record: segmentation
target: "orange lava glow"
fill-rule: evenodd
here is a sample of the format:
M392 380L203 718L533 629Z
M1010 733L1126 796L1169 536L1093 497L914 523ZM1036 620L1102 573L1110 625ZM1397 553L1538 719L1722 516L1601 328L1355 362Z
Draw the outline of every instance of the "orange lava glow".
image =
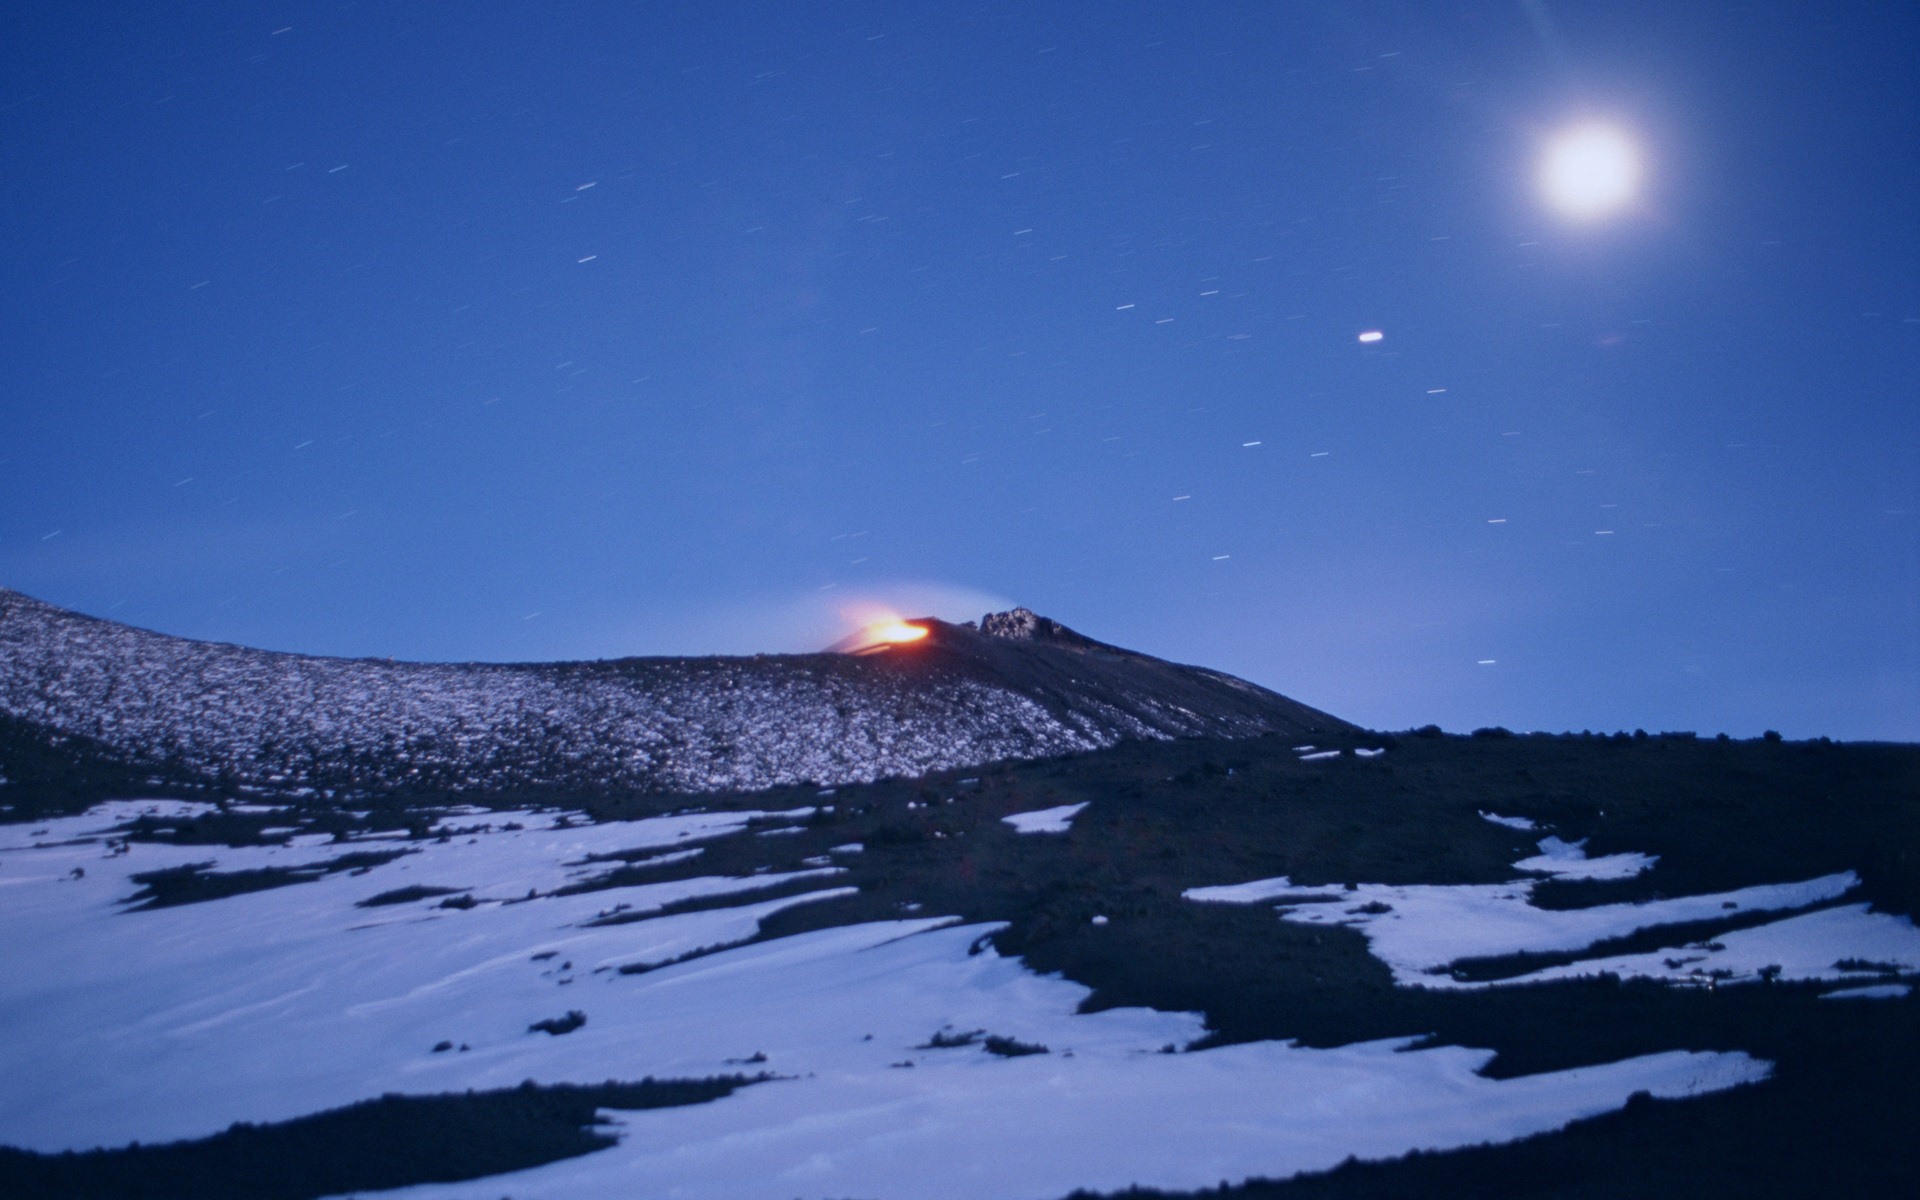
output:
M928 637L931 631L928 626L908 621L891 612L868 610L855 632L828 649L840 653L863 654L886 650L896 646L920 641Z
M897 647L925 641L933 635L933 622L903 617L901 608L877 600L857 599L844 602L838 609L843 628L852 631L826 649L837 653L862 654L886 651Z
M898 644L918 641L928 636L929 631L926 627L896 620L869 627L866 631L866 640L871 644Z

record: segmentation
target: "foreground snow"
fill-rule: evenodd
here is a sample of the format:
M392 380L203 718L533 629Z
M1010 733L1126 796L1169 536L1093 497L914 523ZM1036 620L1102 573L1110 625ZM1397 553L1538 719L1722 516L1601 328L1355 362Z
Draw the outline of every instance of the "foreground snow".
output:
M624 1197L1057 1197L1076 1188L1197 1187L1255 1175L1280 1176L1364 1158L1522 1137L1621 1106L1634 1091L1682 1097L1763 1079L1768 1066L1741 1053L1669 1053L1502 1081L1481 1076L1489 1051L1385 1041L1319 1050L1268 1041L1186 1053L1204 1031L1198 1015L1123 1008L1081 1014L1088 989L999 955L984 938L998 927L938 917L864 923L748 943L771 912L844 894L835 869L676 879L567 896L552 893L614 867L587 856L616 854L683 870L713 838L751 836L750 825L806 813L698 813L626 823L564 826L547 813L451 817L441 839L374 843L413 852L380 867L203 903L129 912L130 874L215 858L219 871L317 862L356 845L233 849L114 842L105 832L147 806L117 805L40 826L0 829L0 1110L0 1142L46 1151L207 1136L237 1121L277 1121L391 1092L419 1094L547 1083L771 1072L780 1077L708 1104L630 1114L619 1147L504 1177L403 1190L410 1197ZM473 908L445 909L433 898L361 908L358 903L409 884L471 889ZM528 1030L531 1023L576 1010L588 1019L563 1037ZM1035 1051L1005 1058L983 1047L989 1034ZM774 885L816 889L768 901L755 894ZM660 911L700 897L724 907ZM935 1033L966 1044L932 1048Z
M752 1200L855 1196L918 1200L1054 1200L1076 1189L1117 1190L1135 1184L1187 1190L1255 1176L1277 1177L1334 1167L1349 1156L1385 1158L1413 1150L1512 1140L1618 1107L1637 1089L1665 1098L1693 1096L1765 1078L1766 1066L1742 1054L1663 1053L1609 1065L1494 1082L1476 1073L1492 1055L1456 1047L1406 1052L1402 1040L1317 1051L1268 1042L1170 1056L1103 1039L1084 1043L1071 1061L1057 1054L1005 1060L963 1050L893 1071L837 1070L800 1080L754 1086L716 1104L632 1114L629 1135L612 1150L470 1184L430 1185L377 1194L390 1197L534 1200L642 1196L717 1197ZM1062 1026L1100 1022L1055 1014Z
M526 1078L604 1080L610 1066L576 1051L598 1042L599 1002L618 994L619 966L660 962L755 936L762 916L832 891L599 927L583 925L621 905L629 916L698 897L737 896L801 880L830 885L837 870L688 879L566 896L524 897L588 879L619 864L580 862L589 854L674 847L743 828L756 813L700 814L627 823L505 831L502 823L543 819L510 812L489 818L492 828L433 844L381 867L213 901L144 911L125 911L133 873L216 858L220 870L307 864L330 856L316 848L228 848L139 844L109 859L101 842L63 842L110 825L93 816L48 823L42 849L18 851L23 826L6 827L0 862L0 960L8 963L0 1000L0 1143L47 1150L204 1136L240 1120L277 1121L392 1091L427 1092L512 1085ZM442 909L438 898L366 908L357 903L410 884L472 889L476 908ZM584 1008L596 1025L561 1039L527 1033L529 1023ZM432 1052L441 1040L471 1045L471 1051ZM716 1060L693 1074L723 1073Z

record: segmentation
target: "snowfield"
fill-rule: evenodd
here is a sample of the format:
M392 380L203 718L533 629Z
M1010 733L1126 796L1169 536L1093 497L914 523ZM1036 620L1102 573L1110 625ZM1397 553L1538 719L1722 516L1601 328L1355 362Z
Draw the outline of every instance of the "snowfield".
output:
M1269 1041L1169 1056L1076 1027L1082 1042L1071 1061L1055 1055L1002 1060L964 1052L906 1069L831 1070L805 1080L758 1085L716 1104L633 1114L626 1141L611 1150L468 1184L430 1185L362 1195L444 1200L546 1200L656 1196L791 1200L795 1197L887 1197L896 1200L1055 1200L1077 1188L1117 1190L1136 1185L1192 1189L1232 1180L1331 1168L1348 1157L1385 1158L1411 1150L1517 1139L1618 1107L1636 1090L1667 1098L1694 1096L1766 1078L1767 1067L1743 1054L1670 1052L1599 1066L1494 1082L1476 1073L1492 1055L1454 1047L1406 1052L1403 1039L1317 1051ZM937 970L901 973L915 994L941 981ZM1104 1021L1064 1016L1057 1027Z
M587 826L546 814L452 814L424 839L236 848L125 842L113 830L140 812L193 812L194 805L104 804L79 817L0 828L0 1063L0 1142L45 1151L207 1136L237 1121L277 1121L391 1092L419 1094L547 1083L771 1072L779 1077L705 1105L613 1115L627 1134L616 1148L474 1183L419 1186L393 1194L422 1197L894 1197L1027 1197L1052 1200L1076 1188L1189 1187L1332 1166L1345 1159L1518 1138L1623 1105L1635 1091L1685 1097L1763 1079L1768 1066L1742 1053L1667 1053L1499 1081L1480 1074L1491 1052L1394 1040L1314 1050L1274 1041L1186 1051L1205 1032L1198 1015L1129 1008L1079 1013L1089 989L998 954L983 937L999 927L938 916L847 924L775 939L752 940L770 913L847 894L837 868L665 880L555 895L624 861L695 866L720 839L752 838L754 824L803 820L808 812L698 813ZM130 910L134 874L212 860L217 871L316 863L370 846L408 851L385 864L214 900ZM362 906L363 902L412 886L466 889L473 906L447 909L433 896ZM556 1037L529 1027L573 1011L586 1022ZM1029 1051L1014 1058L987 1051L980 1036L1009 1039ZM764 900L767 887L804 890Z
M586 880L615 864L579 862L588 854L673 846L741 829L756 813L706 814L551 830L499 828L531 814L497 814L488 828L436 843L374 869L199 903L129 912L120 901L137 890L130 874L214 859L221 871L305 863L326 857L315 847L177 847L136 843L117 857L99 836L134 806L108 805L82 817L31 827L50 831L22 851L22 826L0 827L1 958L12 966L0 988L0 1142L50 1150L202 1136L239 1120L274 1121L395 1090L444 1091L554 1077L539 1065L553 1042L561 1055L599 1040L594 1029L555 1039L525 1036L529 1023L590 1005L591 986L613 987L620 966L654 963L755 936L760 918L786 906L829 896L835 869L729 878L706 877L529 900L525 896ZM585 924L624 904L623 918L693 898L737 895L740 905L590 929ZM409 884L471 889L476 908L441 909L439 897L366 908L358 903ZM822 891L752 904L753 892L808 879ZM568 1078L604 1079L608 1068L588 1055ZM442 1039L472 1044L467 1053L431 1053Z

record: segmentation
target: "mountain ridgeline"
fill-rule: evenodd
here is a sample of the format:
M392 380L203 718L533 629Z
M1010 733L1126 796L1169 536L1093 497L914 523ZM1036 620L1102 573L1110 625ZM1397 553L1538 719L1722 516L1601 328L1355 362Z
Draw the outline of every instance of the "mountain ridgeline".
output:
M0 797L57 766L71 791L84 764L107 785L130 777L182 786L338 798L381 795L497 795L560 792L677 793L750 790L795 783L837 784L1105 748L1127 739L1314 734L1353 728L1343 721L1234 677L1105 645L1021 608L960 626L926 618L927 638L866 653L624 659L536 664L438 664L302 656L178 638L91 618L0 588Z

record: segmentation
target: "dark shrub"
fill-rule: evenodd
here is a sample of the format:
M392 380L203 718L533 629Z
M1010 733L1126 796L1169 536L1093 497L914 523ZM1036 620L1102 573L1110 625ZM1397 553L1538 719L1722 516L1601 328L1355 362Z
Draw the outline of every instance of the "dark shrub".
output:
M411 885L384 892L357 902L356 907L375 907L406 903L422 899L453 894L461 889L423 885Z
M980 1029L965 1033L950 1033L944 1029L935 1033L928 1042L916 1047L916 1049L928 1049L957 1048L972 1045L979 1041L985 1032Z
M565 1035L585 1025L587 1019L585 1013L578 1010L571 1010L564 1017L544 1019L533 1023L528 1028L529 1032L544 1032L554 1036Z

